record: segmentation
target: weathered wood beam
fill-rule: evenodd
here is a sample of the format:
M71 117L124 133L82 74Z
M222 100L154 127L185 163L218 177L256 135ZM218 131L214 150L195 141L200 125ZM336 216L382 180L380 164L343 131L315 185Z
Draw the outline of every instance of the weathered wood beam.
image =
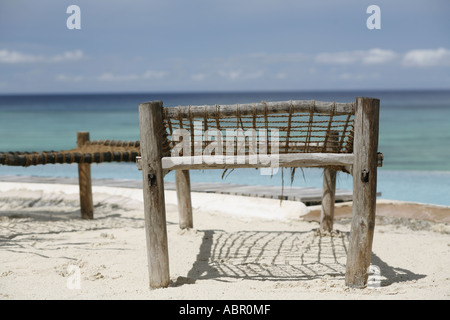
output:
M179 227L182 229L193 228L193 220L191 198L191 194L190 177L189 170L176 170L175 173L176 189L178 205L179 219Z
M162 102L156 101L154 102L144 103L139 105L140 144L141 150L142 162L144 213L146 235L149 275L149 284L151 288L156 288L167 287L170 281L168 247L166 220L163 173L161 161L162 155L162 140L160 135L162 130Z
M331 232L333 230L334 216L335 199L336 187L336 177L337 171L333 168L324 168L322 201L321 206L320 227L321 231L327 232ZM339 139L339 132L335 131L331 131L329 135L326 148L326 152L334 152L336 148L337 143L336 143Z
M309 153L300 153L296 154L285 154L262 156L258 155L240 156L196 156L166 157L162 158L162 165L164 169L173 170L217 169L248 168L283 167L316 167L339 166L345 166L353 164L354 154Z
M356 100L356 107L354 129L354 147L353 149L355 160L353 167L353 199L351 232L347 257L346 274L346 285L350 287L362 288L366 286L368 278L368 273L371 259L373 239L375 224L378 154L377 156L379 125L379 99L357 97Z
M82 162L78 164L79 191L80 199L80 205L81 217L84 219L93 219L94 215L93 198L92 193L91 170L91 164ZM88 144L90 139L89 132L77 132L77 144L78 148L82 147L86 144Z
M173 107L164 107L165 117L174 118L186 118L190 117L211 118L217 118L235 117L237 113L242 116L247 116L255 114L259 115L266 114L289 113L291 110L295 113L305 112L322 113L340 115L354 114L354 103L339 103L304 100L291 100L293 101L269 102L254 103L248 104L224 105L185 106Z

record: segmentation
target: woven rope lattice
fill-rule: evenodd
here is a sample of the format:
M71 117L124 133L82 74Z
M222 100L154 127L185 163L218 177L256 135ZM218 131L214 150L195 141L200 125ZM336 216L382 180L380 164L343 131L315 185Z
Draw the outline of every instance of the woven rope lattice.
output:
M188 150L193 155L210 150L211 143L215 143L214 152L230 155L238 154L272 153L273 140L280 154L295 153L353 153L353 129L354 105L310 101L288 101L277 103L267 103L226 106L207 106L163 107L164 131L163 136L163 148L164 156L177 156ZM189 144L189 148L180 151L183 142ZM232 147L234 151L230 154L231 150L227 142L233 140Z
M0 165L19 166L27 166L43 164L59 164L82 163L122 162L136 162L136 157L140 155L140 141L134 141L100 140L94 140L87 143L81 147L63 151L22 152L14 152L0 153Z

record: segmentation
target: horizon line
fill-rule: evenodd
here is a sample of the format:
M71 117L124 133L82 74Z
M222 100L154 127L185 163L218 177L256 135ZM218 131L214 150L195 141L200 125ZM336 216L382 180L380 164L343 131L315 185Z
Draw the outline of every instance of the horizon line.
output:
M4 93L0 92L0 96L27 96L50 95L124 95L153 94L223 94L268 93L291 93L332 92L336 93L355 92L404 92L419 91L423 92L450 91L450 87L448 88L404 88L392 89L394 88L376 89L372 88L368 89L313 89L305 90L301 89L297 90L292 89L290 90L278 90L274 89L266 90L208 90L202 91L198 90L186 91L181 90L167 91L166 90L150 92L152 91L124 91L120 92L108 91L96 91L74 92L34 92L12 93Z

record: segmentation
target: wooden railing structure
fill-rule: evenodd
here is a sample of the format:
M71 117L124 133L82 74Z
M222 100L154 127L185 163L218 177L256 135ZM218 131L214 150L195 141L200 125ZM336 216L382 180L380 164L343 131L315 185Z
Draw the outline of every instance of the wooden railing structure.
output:
M89 132L77 132L77 147L73 149L61 151L21 152L4 152L0 153L0 165L15 166L21 166L25 167L33 165L62 164L66 164L77 163L80 195L80 205L81 217L84 219L94 219L94 213L91 174L91 163L114 162L136 162L136 157L140 155L139 141L96 140L90 142L90 136Z
M321 231L331 231L333 227L336 171L340 170L353 175L353 208L350 241L348 250L345 282L350 287L363 287L367 284L375 222L377 175L377 167L381 159L378 151L379 99L359 97L353 103L302 101L264 102L252 104L169 107L163 107L161 100L139 104L139 116L141 157L137 158L138 166L142 171L145 220L150 287L156 288L169 286L169 267L163 178L168 171L175 170L180 224L181 228L193 228L189 170L196 169L207 169L309 167L324 167ZM225 143L223 141L233 141L234 145Z

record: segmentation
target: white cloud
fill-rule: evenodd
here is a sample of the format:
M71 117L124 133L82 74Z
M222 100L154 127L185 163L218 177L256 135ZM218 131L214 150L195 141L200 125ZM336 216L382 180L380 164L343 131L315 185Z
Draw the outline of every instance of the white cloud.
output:
M59 74L54 78L58 81L63 82L79 82L85 79L83 78L85 77L78 75L79 76L74 76L63 74Z
M198 73L191 75L191 79L194 81L202 81L206 79L207 75L203 73Z
M119 75L111 73L104 73L97 77L98 82L99 81L114 82L124 82L142 80L150 80L161 79L165 77L168 73L165 71L157 71L149 70L142 74L133 74Z
M376 48L364 52L364 54L361 60L363 64L381 64L394 60L397 56L397 55L394 51L390 50L385 50Z
M278 53L274 54L264 53L252 53L254 54L250 54L246 57L252 60L257 60L263 63L268 64L291 63L296 63L304 61L308 59L308 55L307 55L303 53Z
M78 50L74 51L67 51L60 55L56 55L51 57L48 57L46 61L54 63L70 61L75 61L79 60L83 58L83 51L81 50Z
M161 79L165 77L168 73L169 72L163 71L159 71L147 70L142 76L143 79Z
M230 80L235 80L241 77L242 73L242 70L234 70L228 71L220 70L219 73L219 75Z
M239 70L234 70L226 71L222 70L218 71L219 75L230 80L249 80L261 78L264 74L264 72L260 70L259 71L247 72L243 72L242 70L238 69Z
M52 56L38 55L23 53L16 51L12 51L3 49L5 50L0 50L0 63L10 64L25 63L57 63L71 61L76 61L82 59L84 55L82 50L68 51L61 54L56 55Z
M450 50L443 48L439 48L437 49L427 49L421 50L419 49L408 51L405 55L402 62L404 66L420 67L443 66L450 66Z
M4 50L0 50L0 63L26 63L35 62L40 59L39 58L35 56L14 51Z
M386 63L395 59L397 55L394 51L376 48L368 50L359 50L343 52L325 53L320 53L315 56L315 61L319 63L332 64L350 64L359 63L368 65L373 64L381 64Z
M116 75L112 73L102 73L97 79L100 81L116 82L129 81L133 81L138 80L141 78L140 76L136 74L120 75Z
M287 73L285 72L279 72L274 76L278 79L286 79L287 77Z
M260 71L249 72L245 74L244 74L243 78L246 79L258 79L262 77L263 77L264 73L263 71L259 70Z
M334 64L348 64L353 63L358 59L356 58L354 53L344 52L340 52L338 53L322 53L318 54L315 58L315 61L319 63Z
M340 80L353 81L370 80L380 78L380 74L378 73L370 74L350 73L346 72L339 75L338 77Z

